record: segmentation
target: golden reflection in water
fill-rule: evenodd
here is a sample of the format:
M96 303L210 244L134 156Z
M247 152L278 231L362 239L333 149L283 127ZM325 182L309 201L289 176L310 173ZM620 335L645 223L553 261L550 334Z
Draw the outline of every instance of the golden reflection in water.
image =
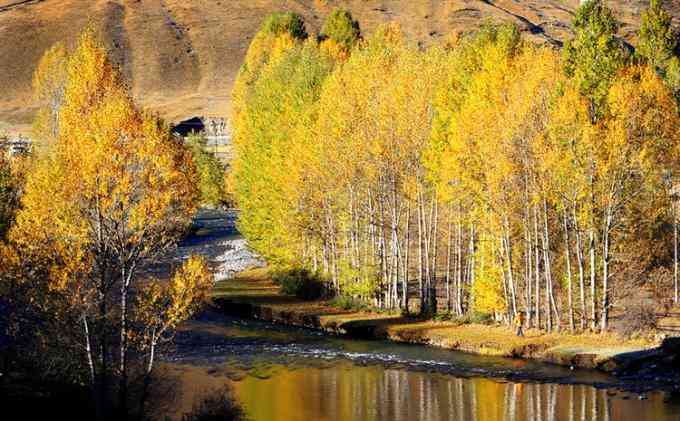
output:
M343 421L358 420L366 421L381 420L402 421L411 420L520 421L525 420L548 421L651 421L680 420L680 411L677 406L665 405L662 394L652 394L648 400L640 401L635 394L624 400L625 393L610 397L607 391L585 386L521 383L504 383L487 379L461 379L443 375L377 367L358 367L347 364L328 368L303 368L291 370L283 368L274 372L271 377L265 379L249 376L233 384L236 394L253 421L287 420Z

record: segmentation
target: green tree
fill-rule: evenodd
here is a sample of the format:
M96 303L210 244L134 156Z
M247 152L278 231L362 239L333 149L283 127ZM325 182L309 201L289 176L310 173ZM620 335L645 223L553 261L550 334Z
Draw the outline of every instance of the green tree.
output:
M303 39L307 38L307 34L304 22L301 16L292 12L277 12L270 15L265 19L261 28L262 32L271 34L277 36L284 34L287 34L296 39Z
M574 37L566 43L563 51L564 68L567 75L575 79L582 95L588 98L591 103L591 118L595 120L603 115L608 90L612 80L625 63L626 59L626 53L622 43L616 36L619 24L611 9L606 6L602 0L590 0L582 4L577 10L572 24L574 32Z
M666 83L674 92L680 102L680 58L677 54L679 33L672 27L672 16L663 8L664 0L650 0L650 6L642 15L639 36L639 42L636 48L636 54L641 60L646 62L661 75Z
M275 13L268 16L264 21L260 29L249 46L244 62L240 69L232 91L233 115L234 125L238 125L238 120L245 112L244 108L249 96L252 92L253 86L266 66L277 60L288 50L301 43L307 36L302 19L299 15L291 13Z
M642 13L639 35L639 42L636 48L636 54L641 58L648 62L653 68L663 71L667 66L669 61L675 56L675 50L677 46L677 35L672 26L672 17L663 7L663 0L650 0L650 4L648 9Z
M347 50L351 50L353 46L357 43L360 38L361 34L359 23L353 19L349 11L341 9L334 9L327 17L320 33L320 40L329 39L342 46Z
M225 171L223 166L215 156L206 151L206 146L207 140L204 134L196 133L192 132L184 142L191 152L194 165L195 165L198 179L197 181L199 190L201 203L207 205L216 206L224 203L227 201L225 193Z
M235 159L232 163L232 175L234 182L234 193L241 212L239 228L254 249L270 260L275 265L288 266L300 260L301 234L297 228L299 220L304 219L311 207L300 201L316 183L305 182L305 169L314 159L314 135L310 131L316 118L315 104L318 100L323 82L332 69L333 61L319 50L315 40L309 40L302 44L293 45L267 66L252 83L249 95L243 97L239 107L243 110L234 120L234 135Z

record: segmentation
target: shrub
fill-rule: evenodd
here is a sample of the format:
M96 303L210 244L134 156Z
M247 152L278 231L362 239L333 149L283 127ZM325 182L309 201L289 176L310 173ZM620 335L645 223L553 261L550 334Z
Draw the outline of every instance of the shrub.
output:
M359 311L367 309L368 306L362 301L355 297L347 295L338 295L331 301L330 305L345 310L352 310Z
M324 294L324 286L319 276L303 268L295 268L289 270L281 271L274 273L272 278L281 288L282 292L289 295L293 295L304 300L312 300L321 298Z
M348 11L340 9L335 9L326 19L320 34L321 40L330 39L341 45L350 50L360 37L360 28L358 22L354 20Z
M303 39L307 38L304 22L301 16L292 12L279 12L270 14L264 21L262 27L262 32L270 33L276 36L287 33L293 38Z
M644 333L650 332L656 329L656 313L654 304L650 303L640 303L628 308L627 309L622 318L621 332L624 336L629 337L635 336Z
M225 170L219 160L213 155L206 151L207 139L204 133L199 134L192 132L186 139L185 144L192 154L192 159L196 168L201 203L205 205L216 206L223 204L227 202L224 187Z
M230 387L225 387L206 397L196 404L194 406L191 412L183 415L182 420L185 421L238 421L246 419L245 414L241 406L234 400Z
M492 314L474 311L474 312L466 314L463 319L465 321L462 323L483 324L490 324L493 320Z
M440 312L436 313L433 317L433 320L438 321L448 321L453 319L454 317L450 312L446 311L447 312Z
M432 316L432 319L436 321L449 321L458 325L471 324L489 324L494 320L491 314L476 311L459 316L457 316L448 311L443 312L439 312Z

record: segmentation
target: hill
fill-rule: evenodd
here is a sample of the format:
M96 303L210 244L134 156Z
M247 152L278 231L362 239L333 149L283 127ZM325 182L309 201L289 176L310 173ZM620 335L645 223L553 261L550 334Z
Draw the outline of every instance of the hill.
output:
M32 72L44 51L57 41L72 43L80 30L90 19L98 24L113 54L130 81L133 94L140 103L158 112L170 121L177 121L197 115L226 116L229 111L229 92L248 45L266 15L274 11L291 10L304 16L309 32L317 31L328 13L336 7L348 8L360 23L364 32L369 34L378 24L397 20L414 41L427 44L455 32L470 31L487 18L516 22L528 36L540 42L560 43L571 35L569 26L578 0L231 0L0 0L0 130L27 133L37 105L31 98ZM620 36L633 43L641 12L647 6L647 0L610 0L622 24ZM670 0L669 5L677 23L680 24L680 2Z

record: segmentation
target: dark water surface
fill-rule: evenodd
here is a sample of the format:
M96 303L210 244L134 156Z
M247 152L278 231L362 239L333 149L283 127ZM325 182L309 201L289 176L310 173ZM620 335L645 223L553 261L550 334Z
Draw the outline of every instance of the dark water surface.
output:
M535 420L544 421L565 420L680 421L680 399L658 392L641 395L622 391L616 379L595 371L576 370L528 361L478 356L452 351L378 341L366 341L329 337L312 331L226 317L213 312L207 312L178 332L176 348L164 360L181 378L181 398L185 406L200 394L224 384L231 384L237 397L252 420L344 420L470 420L474 421Z

